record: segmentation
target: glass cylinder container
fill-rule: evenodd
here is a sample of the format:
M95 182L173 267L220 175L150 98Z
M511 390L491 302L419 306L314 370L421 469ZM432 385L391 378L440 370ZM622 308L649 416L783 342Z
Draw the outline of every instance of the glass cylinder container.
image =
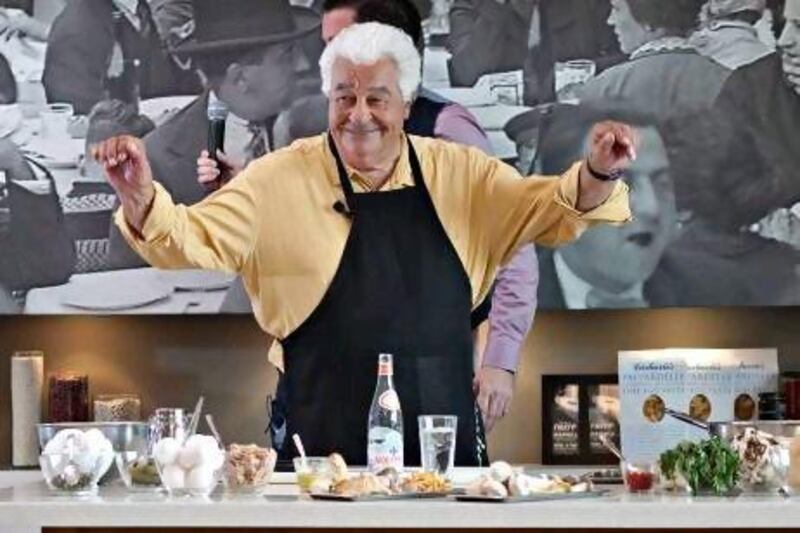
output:
M141 418L141 402L139 396L132 394L105 394L95 396L93 405L94 419L97 422L126 422L139 421Z
M88 376L71 373L52 374L49 379L49 421L53 423L64 422L89 422L89 391Z
M44 354L39 351L14 352L11 359L11 391L12 433L12 466L21 468L34 467L38 464L39 446L37 437L36 426L41 420L41 410L43 383Z

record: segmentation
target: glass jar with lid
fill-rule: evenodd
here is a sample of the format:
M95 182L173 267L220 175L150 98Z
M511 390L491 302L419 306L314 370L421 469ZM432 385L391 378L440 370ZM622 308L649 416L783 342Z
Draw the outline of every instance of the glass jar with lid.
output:
M84 374L78 374L70 372L63 372L51 375L49 379L48 398L49 403L48 407L49 421L54 423L63 422L89 422L89 389L88 376Z
M138 395L132 394L104 394L95 396L93 405L95 422L128 422L139 421L141 418L141 401Z

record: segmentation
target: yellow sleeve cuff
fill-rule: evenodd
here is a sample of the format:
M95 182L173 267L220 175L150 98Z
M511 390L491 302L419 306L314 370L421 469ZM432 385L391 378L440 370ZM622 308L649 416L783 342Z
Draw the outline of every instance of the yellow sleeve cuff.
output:
M580 220L616 224L622 224L632 219L629 202L628 187L624 182L618 180L613 190L605 202L589 211L583 212L576 209L579 192L579 181L580 171L583 161L578 161L563 174L556 195L556 202Z
M122 207L118 208L115 214L115 223L126 240L133 246L155 243L167 237L172 229L174 218L174 204L169 193L158 182L154 182L155 194L152 206L142 229L141 234L132 228L125 218Z

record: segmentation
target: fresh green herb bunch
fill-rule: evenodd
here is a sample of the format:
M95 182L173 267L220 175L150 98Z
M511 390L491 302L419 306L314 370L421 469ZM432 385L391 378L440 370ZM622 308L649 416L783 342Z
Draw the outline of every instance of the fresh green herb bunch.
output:
M704 491L712 491L718 494L724 494L729 492L735 487L739 477L739 456L722 440L717 436L697 442L682 442L675 448L662 453L660 459L661 472L665 478L672 481L676 480L678 474L682 475L685 479L693 493Z

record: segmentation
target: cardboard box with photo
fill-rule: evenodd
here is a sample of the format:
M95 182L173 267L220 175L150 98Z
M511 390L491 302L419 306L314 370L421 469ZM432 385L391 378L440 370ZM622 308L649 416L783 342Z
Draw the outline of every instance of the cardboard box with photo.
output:
M777 391L778 366L776 349L662 349L664 350L620 351L618 361L621 405L620 414L623 453L632 461L654 461L660 453L684 440L696 440L707 437L707 432L666 415L668 409L688 414L702 421L752 420L757 417L756 405L759 392Z
M615 443L619 444L619 401L616 375L544 375L542 379L543 396L542 400L543 410L542 422L543 444L542 457L545 464L581 465L596 464L613 464L617 461L600 442L600 435L605 435Z

